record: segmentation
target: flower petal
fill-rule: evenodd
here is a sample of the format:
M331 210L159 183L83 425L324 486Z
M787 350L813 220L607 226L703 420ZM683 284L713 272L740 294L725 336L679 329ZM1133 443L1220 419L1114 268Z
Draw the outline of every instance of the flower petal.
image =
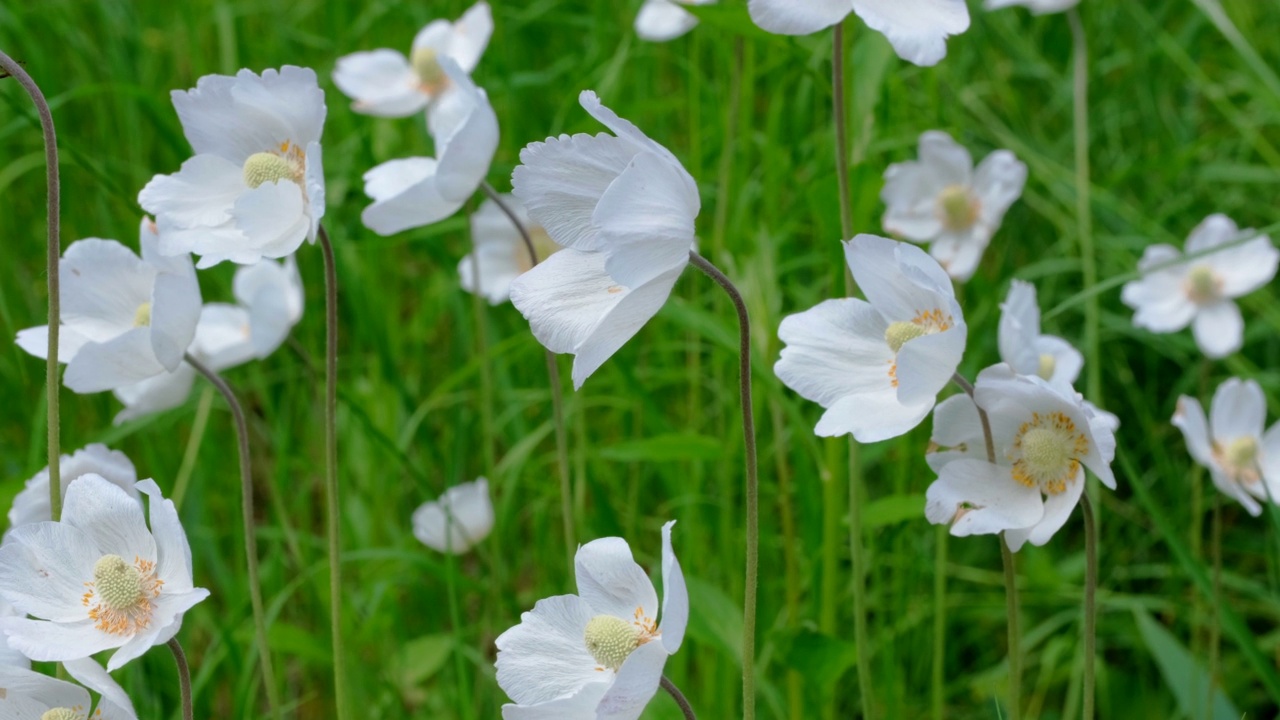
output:
M7 720L24 720L38 718L48 710L59 708L89 707L90 697L87 691L74 684L20 667L0 666L0 686L6 690L0 698L0 718Z
M672 520L663 525L663 552L662 557L663 593L661 623L662 643L669 655L678 651L682 643L688 620L689 604L687 589L682 570L671 545L671 530L676 521Z
M103 699L99 706L101 712L94 715L94 720L111 720L111 718L127 718L131 720L137 718L130 699L124 690L97 661L90 657L64 662L64 666L70 676L78 682L100 695ZM114 714L109 714L106 704L113 705Z
M1043 546L1064 526L1078 503L1085 486L1085 476L1082 468L1073 480L1067 483L1065 491L1057 494L1050 494L1045 497L1043 506L1044 514L1041 520L1030 528L1012 530L1006 534L1006 540L1013 551L1019 550L1023 542L1028 541L1037 546Z
M157 558L156 542L146 525L141 505L135 496L131 496L117 485L96 474L88 474L79 478L69 486L63 508L61 523L78 529L96 545L99 555L116 554L130 563L136 558L149 561ZM146 493L144 483L138 483L137 490Z
M962 358L966 340L965 325L961 323L947 330L919 337L906 342L897 353L898 400L904 405L933 404L937 395L951 380Z
M429 48L435 50L438 56L451 58L468 74L475 69L491 37L494 28L490 6L481 0L469 8L458 21L451 23L444 20L433 21L419 31L413 42L413 49Z
M1050 356L1053 360L1053 371L1050 377L1045 379L1052 384L1057 383L1074 384L1083 366L1084 360L1083 355L1073 346L1064 339L1053 336L1041 335L1033 347L1039 357Z
M244 180L242 166L221 156L212 154L199 154L183 162L178 172L168 175L155 175L139 193L138 202L146 211L159 217L164 216L166 224L184 228L190 228L219 225L230 219L231 210L238 197L248 189ZM170 255L190 252L191 248L175 245L172 238L162 234L160 244L162 253Z
M853 0L853 10L869 27L884 34L901 58L919 66L933 66L946 56L946 37L961 33L969 28L969 16L964 0Z
M634 28L638 36L643 40L654 42L666 42L686 34L698 24L698 19L671 0L646 0L635 19Z
M165 582L165 592L185 592L193 589L191 550L173 502L164 498L158 485L150 478L137 483L137 490L147 496L150 503L151 532L156 546L157 576Z
M332 78L339 89L353 100L352 110L377 117L406 117L414 114L426 107L430 96L421 89L421 81L408 60L403 54L390 49L378 49L373 51L353 53L338 59Z
M64 253L59 270L62 326L94 341L101 342L109 340L133 328L139 307L150 300L156 272L129 249L117 241L91 238L72 243Z
M271 150L286 140L303 146L320 138L326 111L323 93L318 86L314 70L285 65L278 71L268 68L260 76L248 70L242 70L234 77L212 75L199 78L196 88L186 91L173 91L171 95L186 136L197 154L217 154L240 166L250 154Z
M520 153L521 164L515 168L512 177L513 193L527 208L530 218L545 229L551 238L561 246L585 251L598 250L598 230L592 223L593 213L608 187L626 168L638 151L629 141L603 134L593 136L581 134L572 136L564 135L528 145Z
M930 449L926 456L926 462L936 473L949 462L960 459L977 459L986 460L985 437L977 407L968 395L961 393L948 398L933 408L933 426Z
M933 399L914 405L903 405L892 387L884 390L842 398L831 406L823 415L815 428L815 434L821 437L831 437L850 434L860 443L872 443L901 436L920 424L933 407Z
M445 199L440 193L436 182L437 162L430 158L408 158L382 163L365 173L365 192L376 201L362 212L362 222L373 231L385 236L405 230L430 224L449 217L460 209L465 200L455 202Z
M1196 306L1187 296L1183 286L1186 270L1185 264L1176 264L1160 270L1149 271L1154 267L1166 265L1179 259L1182 255L1172 246L1160 244L1146 247L1137 269L1145 273L1142 277L1124 285L1121 296L1122 302L1136 311L1133 319L1134 325L1158 333L1175 332L1184 328L1190 323L1196 312Z
M1045 511L1039 490L1021 485L1012 478L1009 467L996 466L983 460L960 459L946 464L941 470L938 480L931 484L926 493L926 516L932 524L950 524L950 534L958 537L979 534L992 534L1011 529L1029 527L1040 521Z
M1035 285L1019 280L1014 280L1004 303L1002 303L998 332L999 359L1011 366L1017 373L1027 375L1038 374L1040 365L1040 354L1036 344L1040 336L1040 311L1037 304Z
M201 267L207 267L225 259L242 264L253 264L264 258L280 258L294 253L308 237L311 221L305 210L303 190L297 184L287 179L275 182L267 182L242 194L235 203L232 214L237 226L247 239L241 248L209 247L202 252Z
M85 344L68 365L64 378L64 384L70 389L79 393L90 393L111 390L133 384L165 372L165 368L157 361L150 340L150 332L148 327L138 327L105 342L92 342Z
M488 536L494 524L494 512L490 499L487 479L482 477L473 482L459 484L449 488L439 500L423 504L413 514L412 521L414 534L420 542L438 551L454 554L464 553Z
M195 380L195 371L189 364L183 363L172 373L165 372L133 384L114 388L113 393L126 407L113 418L113 424L119 425L134 419L161 412L181 406L189 396Z
M106 667L107 671L113 671L144 654L152 647L165 643L175 635L181 624L183 614L195 605L207 598L210 594L207 590L200 588L175 593L166 587L164 592L153 600L151 623L128 639L109 659Z
M683 169L673 165L654 153L642 152L634 157L625 171L614 180L601 198L592 216L592 222L600 231L599 249L607 256L605 269L617 283L627 287L638 287L662 273L687 264L694 237L694 220L698 211L698 200L688 196L682 179Z
M596 613L583 599L573 595L562 595L539 600L532 610L522 614L520 624L502 633L494 642L499 650L496 662L498 684L513 700L522 705L543 703L572 694L587 685L601 682L604 678L596 668L598 664L586 649L585 638L586 626ZM512 717L541 717L536 715Z
M87 619L89 610L82 603L85 582L92 580L94 564L101 554L89 536L70 525L48 521L33 523L11 529L4 544L0 546L0 597L23 613L59 622L71 622Z
M988 155L976 168L973 179L973 189L979 199L981 220L992 233L998 228L1006 211L1020 196L1024 188L1028 172L1027 166L1023 163L1009 150L997 150Z
M829 27L843 20L853 10L850 0L749 0L748 7L752 18L757 25L768 32L786 35L807 35Z
M873 235L861 234L845 243L846 261L858 285L872 304L888 322L910 321L922 312L937 310L963 325L963 318L956 303L951 280L942 268L920 248Z
M618 671L616 679L601 700L596 711L596 720L637 720L649 702L657 692L668 654L661 642L652 642L640 646L629 655Z
M91 473L99 475L120 487L133 497L138 497L134 486L137 481L136 471L131 461L121 452L111 450L103 444L95 443L60 458L60 478L64 498L68 487L77 478ZM49 474L47 466L28 481L14 499L8 515L10 528L36 522L43 522L52 520L49 502Z
M895 357L884 339L887 325L878 311L865 301L852 298L826 300L809 310L784 317L778 331L779 338L785 345L773 370L784 384L807 399L828 408L846 396L888 391L891 387L890 369Z
M595 681L587 684L570 694L541 703L520 705L506 704L502 706L502 716L504 720L566 720L566 718L595 718L597 706L610 686L612 679L596 672Z
M440 195L452 202L464 202L474 194L487 174L498 144L499 132L496 116L484 91L478 88L451 60L443 59L440 65L453 82L454 90L428 108L429 121L447 104L462 104L458 120L446 129L431 127L439 149L436 176Z
M150 319L150 343L156 359L167 371L172 372L177 369L194 338L201 313L202 298L194 267L188 255L175 258L181 267L175 271L164 271L157 275L152 293Z
M1243 319L1237 305L1232 300L1221 300L1209 305L1201 306L1195 316L1192 327L1194 337L1201 351L1210 358L1223 358L1239 350L1243 343Z
M1233 377L1221 384L1215 392L1211 406L1210 425L1210 433L1214 441L1225 445L1239 438L1252 438L1256 440L1262 436L1266 414L1265 397L1259 384L1253 380L1243 380Z
M656 591L646 572L634 560L627 542L621 538L610 537L594 540L580 547L575 556L575 568L579 594L596 614L606 614L632 622L645 618L657 620L659 607Z

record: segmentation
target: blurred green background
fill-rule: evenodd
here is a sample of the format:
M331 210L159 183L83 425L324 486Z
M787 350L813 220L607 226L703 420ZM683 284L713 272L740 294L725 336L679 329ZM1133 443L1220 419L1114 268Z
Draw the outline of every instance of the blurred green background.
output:
M383 46L406 51L416 29L435 17L456 18L468 3L298 0L43 1L0 4L0 47L24 63L53 103L62 152L64 244L91 235L136 243L137 192L154 173L171 173L191 154L167 95L207 74L294 64L315 67L328 94L326 223L336 245L341 289L340 442L349 665L360 718L496 718L505 697L493 680L494 638L542 597L575 591L565 564L543 351L513 307L481 308L457 286L456 263L470 248L465 215L385 239L361 228L361 172L386 159L431 151L421 120L356 116L328 78L339 55ZM831 34L792 39L755 32L740 1L705 10L701 27L664 46L639 42L631 28L639 0L497 0L493 41L474 75L495 106L504 135L489 180L504 191L522 145L561 132L601 132L575 101L585 87L675 152L701 185L700 248L742 287L753 313L762 477L761 607L758 640L761 718L849 718L857 714L842 442L824 443L811 434L821 410L784 389L772 374L780 318L844 292L831 113ZM1272 286L1245 298L1246 348L1224 362L1204 362L1188 332L1157 337L1134 329L1115 289L1101 295L1100 405L1120 416L1117 492L1100 492L1099 717L1275 717L1280 697L1278 525L1226 505L1222 608L1209 602L1208 519L1218 496L1169 423L1179 392L1206 398L1225 376L1256 377L1280 412L1280 309ZM740 713L742 479L733 311L706 278L689 272L660 314L576 394L566 385L579 540L620 534L657 577L661 524L671 518L693 605L688 641L666 670L707 719ZM1082 0L1090 47L1092 201L1101 279L1130 272L1147 243L1180 243L1207 214L1223 211L1248 228L1279 222L1280 10L1272 1L1224 0L1225 27L1209 18L1217 0ZM934 70L908 66L858 20L848 21L855 229L879 233L881 173L889 163L913 157L920 132L945 129L979 156L1006 146L1030 166L1030 181L961 297L970 329L965 375L996 361L997 308L1014 276L1036 282L1046 311L1082 291L1072 163L1071 34L1064 15L1034 17L1020 9L987 13L971 2L972 25ZM1004 597L995 538L952 539L945 562L946 615L934 613L939 532L922 518L928 423L906 437L864 448L872 673L882 718L929 717L936 618L942 618L946 718L999 718L1006 674ZM324 562L319 360L323 337L320 252L306 245L298 254L309 301L293 345L228 375L250 409L271 640L294 718L331 718L331 678ZM226 407L201 383L185 407L117 428L113 397L63 395L64 450L106 441L169 491L185 472L191 481L180 510L194 549L196 581L214 595L187 615L182 638L195 669L197 717L256 717L260 698L240 537L234 440ZM1083 539L1079 515L1045 547L1020 552L1026 718L1079 716ZM0 288L0 336L44 322L43 162L33 113L15 82L0 80L0 234L7 248ZM42 364L10 345L0 359L0 505L44 464ZM453 565L411 535L410 511L449 485L490 476L498 515L492 537ZM173 660L159 649L117 673L145 718L178 717ZM1046 320L1045 330L1081 344L1082 304ZM201 273L206 302L230 299L230 265ZM1221 635L1220 698L1203 692L1210 644ZM493 437L485 437L481 376L494 374ZM677 718L675 703L657 696L644 717Z

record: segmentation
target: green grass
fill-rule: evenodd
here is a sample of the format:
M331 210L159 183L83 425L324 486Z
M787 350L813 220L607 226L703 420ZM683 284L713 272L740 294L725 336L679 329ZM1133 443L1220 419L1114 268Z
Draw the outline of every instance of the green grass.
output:
M189 3L49 0L0 6L0 47L25 63L52 101L63 154L64 243L95 235L135 243L138 191L153 174L173 172L190 153L166 94L208 74L295 64L315 67L329 95L324 158L341 290L340 445L349 666L360 718L496 717L505 698L493 679L494 638L543 596L574 592L564 557L543 351L510 305L484 310L487 355L477 356L477 322L454 269L469 244L464 216L385 239L360 227L361 173L381 160L430 151L420 122L355 116L327 78L338 55L376 47L407 48L414 31L433 17L457 17L465 2L193 0ZM630 29L638 1L534 0L496 5L496 34L475 76L495 105L504 136L489 179L503 190L523 144L562 132L600 132L575 101L585 87L675 152L701 185L700 247L742 287L753 313L763 492L759 648L760 717L853 717L858 706L847 543L823 544L824 482L843 482L839 458L810 432L821 410L784 389L771 373L780 318L843 292L827 34L793 40L756 33L735 13L714 12L692 35L663 46L640 43ZM734 321L730 305L707 279L688 272L666 309L567 402L579 540L621 534L657 576L662 522L679 519L674 539L693 597L689 640L667 669L706 719L738 714L743 539ZM1247 45L1232 44L1194 3L1083 2L1090 42L1092 202L1100 279L1131 271L1147 243L1178 243L1211 211L1257 228L1280 222L1280 100L1275 80L1280 11L1251 0L1224 3ZM1101 295L1101 405L1121 416L1118 492L1102 491L1098 717L1201 717L1210 700L1187 695L1208 655L1208 514L1216 495L1169 422L1178 393L1206 395L1231 373L1257 378L1280 414L1280 312L1272 286L1245 299L1245 351L1206 368L1188 332L1158 337L1134 329L1115 289ZM972 25L935 70L900 63L880 36L851 21L854 228L878 233L882 169L911 156L921 131L944 128L978 155L1007 146L1030 166L1030 182L962 296L970 331L966 375L996 361L997 310L1012 277L1035 281L1045 310L1080 293L1071 117L1070 33L1064 17L978 10ZM323 336L320 251L307 246L298 254L309 302L293 348L228 374L250 412L266 598L279 673L300 719L332 717L323 526L320 365ZM935 531L922 517L928 425L903 438L864 448L873 677L882 718L927 717L931 684ZM188 615L181 636L195 669L197 717L253 717L259 707L230 415L216 399L181 512L193 546L196 580L214 595ZM1280 657L1277 526L1227 505L1221 681L1229 703L1249 718L1274 716L1280 696L1266 681ZM1083 537L1078 516L1048 546L1020 552L1027 717L1078 716ZM1004 695L1004 599L994 538L950 541L945 661L947 718L997 718ZM44 322L43 183L38 130L17 84L0 80L0 234L7 248L0 288L0 336ZM63 393L64 449L106 440L169 491L190 443L200 391L181 410L113 429L114 399ZM408 517L416 504L488 472L499 516L493 536L456 566L459 625L450 621L449 563L412 538ZM43 463L42 365L12 346L0 358L0 499L10 498ZM160 648L118 673L144 718L177 717L173 660ZM479 374L487 364L495 375L495 437L483 435ZM1082 304L1048 321L1046 331L1081 342ZM201 274L206 301L230 298L230 266ZM660 695L644 717L677 718L675 703ZM735 57L741 57L740 102L733 104ZM497 465L486 468L484 443L493 443Z

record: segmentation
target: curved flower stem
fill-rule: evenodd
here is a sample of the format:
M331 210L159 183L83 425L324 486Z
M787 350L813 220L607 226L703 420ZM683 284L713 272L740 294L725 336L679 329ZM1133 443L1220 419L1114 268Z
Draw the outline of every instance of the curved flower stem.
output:
M324 261L325 286L326 347L324 419L325 445L325 481L327 516L328 558L330 581L330 606L336 717L340 720L348 717L348 691L345 663L346 656L341 619L342 595L339 487L338 483L336 419L337 401L337 336L338 332L336 263L332 245L324 226L319 226L318 237Z
M1083 291L1089 293L1097 283L1097 271L1092 222L1090 193L1091 189L1089 152L1088 53L1086 34L1077 8L1073 7L1067 12L1073 43L1073 113L1077 218L1083 277ZM1086 300L1084 337L1087 362L1086 397L1092 401L1098 401L1101 381L1099 349L1099 306L1097 294L1090 294Z
M1082 492L1081 497L1081 507L1084 518L1086 565L1084 608L1084 652L1083 685L1083 720L1091 720L1094 716L1095 692L1096 618L1096 593L1098 582L1098 562L1096 522L1093 504L1087 492Z
M189 665L184 651L176 637L170 639L167 643L174 657L179 677L183 720L193 720L192 690Z
M278 719L282 716L267 635L265 613L261 590L261 581L255 527L255 516L250 446L247 423L243 408L232 388L219 374L188 353L184 359L217 389L230 407L237 436L241 485L242 517L250 594L255 630L255 635L260 657L262 675L272 716Z
M1213 594L1212 599L1213 621L1210 625L1209 644L1209 683L1208 704L1212 708L1212 700L1220 671L1220 625L1219 608L1222 603L1222 505L1219 497L1215 496L1212 515L1210 549L1212 557L1212 576Z
M1010 720L1020 720L1021 675L1021 664L1019 614L1019 607L1016 580L1016 565L1014 556L1005 539L1004 532L999 537L1006 596L1007 630L1009 677L1009 705L1008 710ZM986 454L989 462L994 464L996 460L994 441L987 412L976 402L974 386L958 372L952 375L952 380L972 399L977 410L983 430Z
M557 449L557 466L560 483L561 505L563 520L563 530L569 569L573 572L576 547L572 497L573 491L569 465L567 432L564 416L561 379L555 354L546 349L545 354L550 384ZM520 234L533 267L539 263L536 248L528 231L514 211L503 201L500 194L487 182L482 182L481 186L484 192L508 218Z
M670 679L663 675L660 680L660 687L667 691L672 697L679 707L687 720L696 720L696 715L689 702L683 694L674 684Z
M60 194L59 165L55 127L47 101L36 83L17 61L0 50L0 69L19 83L30 97L36 108L42 129L46 163L47 205L47 248L48 340L46 362L47 422L47 451L50 503L54 522L60 519L62 504L60 472L60 392L58 373L59 334L60 328Z
M754 666L759 534L758 519L758 482L757 447L753 413L751 378L751 343L748 311L743 297L730 280L716 267L697 253L690 251L690 263L713 279L729 296L737 312L740 329L740 388L746 461L746 556L743 640L743 682L744 720L753 720L755 713Z

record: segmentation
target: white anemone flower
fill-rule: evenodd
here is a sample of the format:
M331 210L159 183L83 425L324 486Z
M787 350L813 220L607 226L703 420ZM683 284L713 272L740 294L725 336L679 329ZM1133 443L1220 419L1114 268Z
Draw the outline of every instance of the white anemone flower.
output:
M425 503L417 508L412 516L413 532L416 538L425 545L438 551L451 554L463 554L482 541L490 534L494 524L494 510L490 498L487 478L480 477L475 481L450 487L439 499Z
M1255 381L1232 378L1219 385L1214 395L1208 420L1199 401L1189 396L1180 396L1172 423L1182 431L1190 454L1201 465L1209 470L1213 482L1218 489L1241 504L1251 515L1258 516L1262 509L1258 501L1280 502L1280 422L1263 432L1266 414L1266 404L1262 390Z
M985 0L984 7L987 11L1017 6L1025 7L1035 14L1044 14L1062 12L1078 5L1080 0Z
M172 92L172 101L195 154L173 175L156 175L140 192L138 202L157 218L161 251L166 254L193 253L202 257L196 267L207 268L227 260L248 265L265 258L280 258L295 252L305 240L314 242L324 210L324 184L320 140L326 113L325 99L312 69L286 66L279 70L267 69L260 76L246 69L233 76L210 75L200 78L195 89Z
M783 319L778 334L785 346L773 370L790 389L827 409L814 430L819 437L852 434L857 441L867 443L898 437L918 425L933 408L939 391L950 381L964 353L967 328L949 278L939 265L919 248L865 233L844 244L847 263L867 300L848 298L827 300L808 310Z
M946 54L946 37L968 30L970 19L964 0L749 0L748 7L754 22L766 31L787 35L807 35L842 22L852 10L871 28L885 35L900 58L920 66L935 66Z
M532 220L542 226L553 241L565 248L511 283L511 301L529 321L534 335L552 352L575 354L572 377L577 388L660 310L687 264L695 242L694 226L701 205L696 183L672 153L602 104L594 92L583 91L579 103L615 135L565 135L530 144L521 153L521 162L512 175L514 194L524 203Z
M433 21L421 29L413 40L410 58L395 50L385 49L350 54L339 59L333 73L333 80L340 90L353 100L352 109L357 112L380 117L405 117L422 110L433 99L445 94L453 86L450 78L442 69L441 59L448 58L458 65L463 72L469 74L475 69L488 44L494 28L491 10L487 2L477 2L455 22L439 19Z
M63 256L59 269L61 314L59 362L68 364L63 383L77 393L99 392L129 385L176 369L195 334L202 299L190 256L161 256L153 225L144 217L140 237L142 258L117 241L92 238L71 243ZM48 328L42 326L19 331L16 344L32 355L44 359L47 354Z
M0 635L0 667L7 668L11 667L24 668L30 668L30 661L24 654L9 646L6 636ZM22 616L14 607L0 599L0 619Z
M96 474L83 475L69 486L60 522L38 522L15 528L8 542L0 547L0 597L33 618L0 618L0 630L7 634L10 645L36 661L67 661L80 659L117 647L106 668L113 671L174 636L180 628L183 613L208 596L208 590L193 587L190 548L172 501L165 500L153 479L139 482L136 489L150 498L150 529L145 521L141 504L118 486Z
M483 89L478 88L453 61L446 58L440 61L441 68L456 88L432 104L427 111L428 129L435 142L436 157L411 157L384 162L364 174L364 192L375 201L364 210L361 217L365 226L383 236L441 221L456 213L475 192L487 174L498 144L499 132L496 116Z
M1034 285L1015 279L1002 306L998 332L998 343L1000 359L1011 366L1017 374L1038 376L1053 384L1071 385L1076 381L1084 362L1082 354L1063 338L1040 334L1040 314Z
M136 714L125 692L100 667L88 685L102 694L101 700L91 713L92 702L90 694L84 687L24 668L0 666L0 687L5 691L0 694L0 717L21 720L136 720ZM68 671L73 677L84 682L69 666ZM83 663L73 663L81 668ZM97 664L89 659L88 664Z
M112 450L102 444L94 443L60 458L60 479L62 495L66 496L69 486L77 479L88 474L98 475L119 487L136 500L139 496L136 489L137 475L134 465L124 453ZM47 466L26 482L24 489L16 495L8 515L10 532L15 528L31 523L50 521L52 517L49 501L49 472Z
M1050 384L1038 376L1019 375L1005 363L983 370L975 386L976 403L986 411L990 422L996 460L994 464L987 461L977 409L956 398L949 399L947 411L935 417L934 442L964 438L958 447L949 448L951 455L930 454L930 464L938 469L939 477L926 491L926 516L933 524L949 524L952 536L1004 533L1009 548L1017 552L1026 542L1043 546L1065 523L1084 489L1085 467L1092 471L1108 488L1115 489L1115 480L1109 465L1115 453L1115 437L1109 422L1089 410L1075 391Z
M1177 332L1191 324L1196 343L1204 354L1211 358L1222 358L1239 350L1243 342L1243 320L1234 299L1250 293L1268 283L1275 277L1280 255L1267 235L1260 235L1241 244L1186 261L1177 249L1166 244L1148 246L1137 266L1143 277L1125 284L1121 298L1124 303L1135 310L1134 325L1156 333ZM1216 214L1209 217L1192 231L1184 247L1189 255L1257 234L1251 229L1240 230L1226 215Z
M518 229L492 199L486 199L470 218L473 252L464 257L457 267L461 286L469 292L483 296L494 306L510 300L510 286L514 280L533 266L527 247ZM544 228L532 221L522 203L512 195L502 195L502 201L517 217L530 236L538 261L542 262L562 248L551 239Z
M918 243L930 243L930 251L953 278L964 282L972 276L986 248L1008 209L1021 194L1027 177L1027 167L1008 150L997 150L986 157L975 170L970 153L943 131L927 131L919 139L918 160L892 164L886 171L881 197L886 206L883 225L887 232Z
M698 18L681 7L688 5L712 5L716 0L645 0L636 18L634 25L637 35L644 40L654 42L665 42L681 37L698 25Z
M497 637L497 682L515 703L502 706L504 720L540 720L550 718L565 720L637 720L658 689L666 659L681 647L688 619L688 597L684 577L671 545L672 520L663 526L662 577L664 593L659 624L658 596L646 572L635 562L625 540L614 537L595 540L580 547L575 558L578 594L557 596L538 601L532 611L523 613L520 624Z

